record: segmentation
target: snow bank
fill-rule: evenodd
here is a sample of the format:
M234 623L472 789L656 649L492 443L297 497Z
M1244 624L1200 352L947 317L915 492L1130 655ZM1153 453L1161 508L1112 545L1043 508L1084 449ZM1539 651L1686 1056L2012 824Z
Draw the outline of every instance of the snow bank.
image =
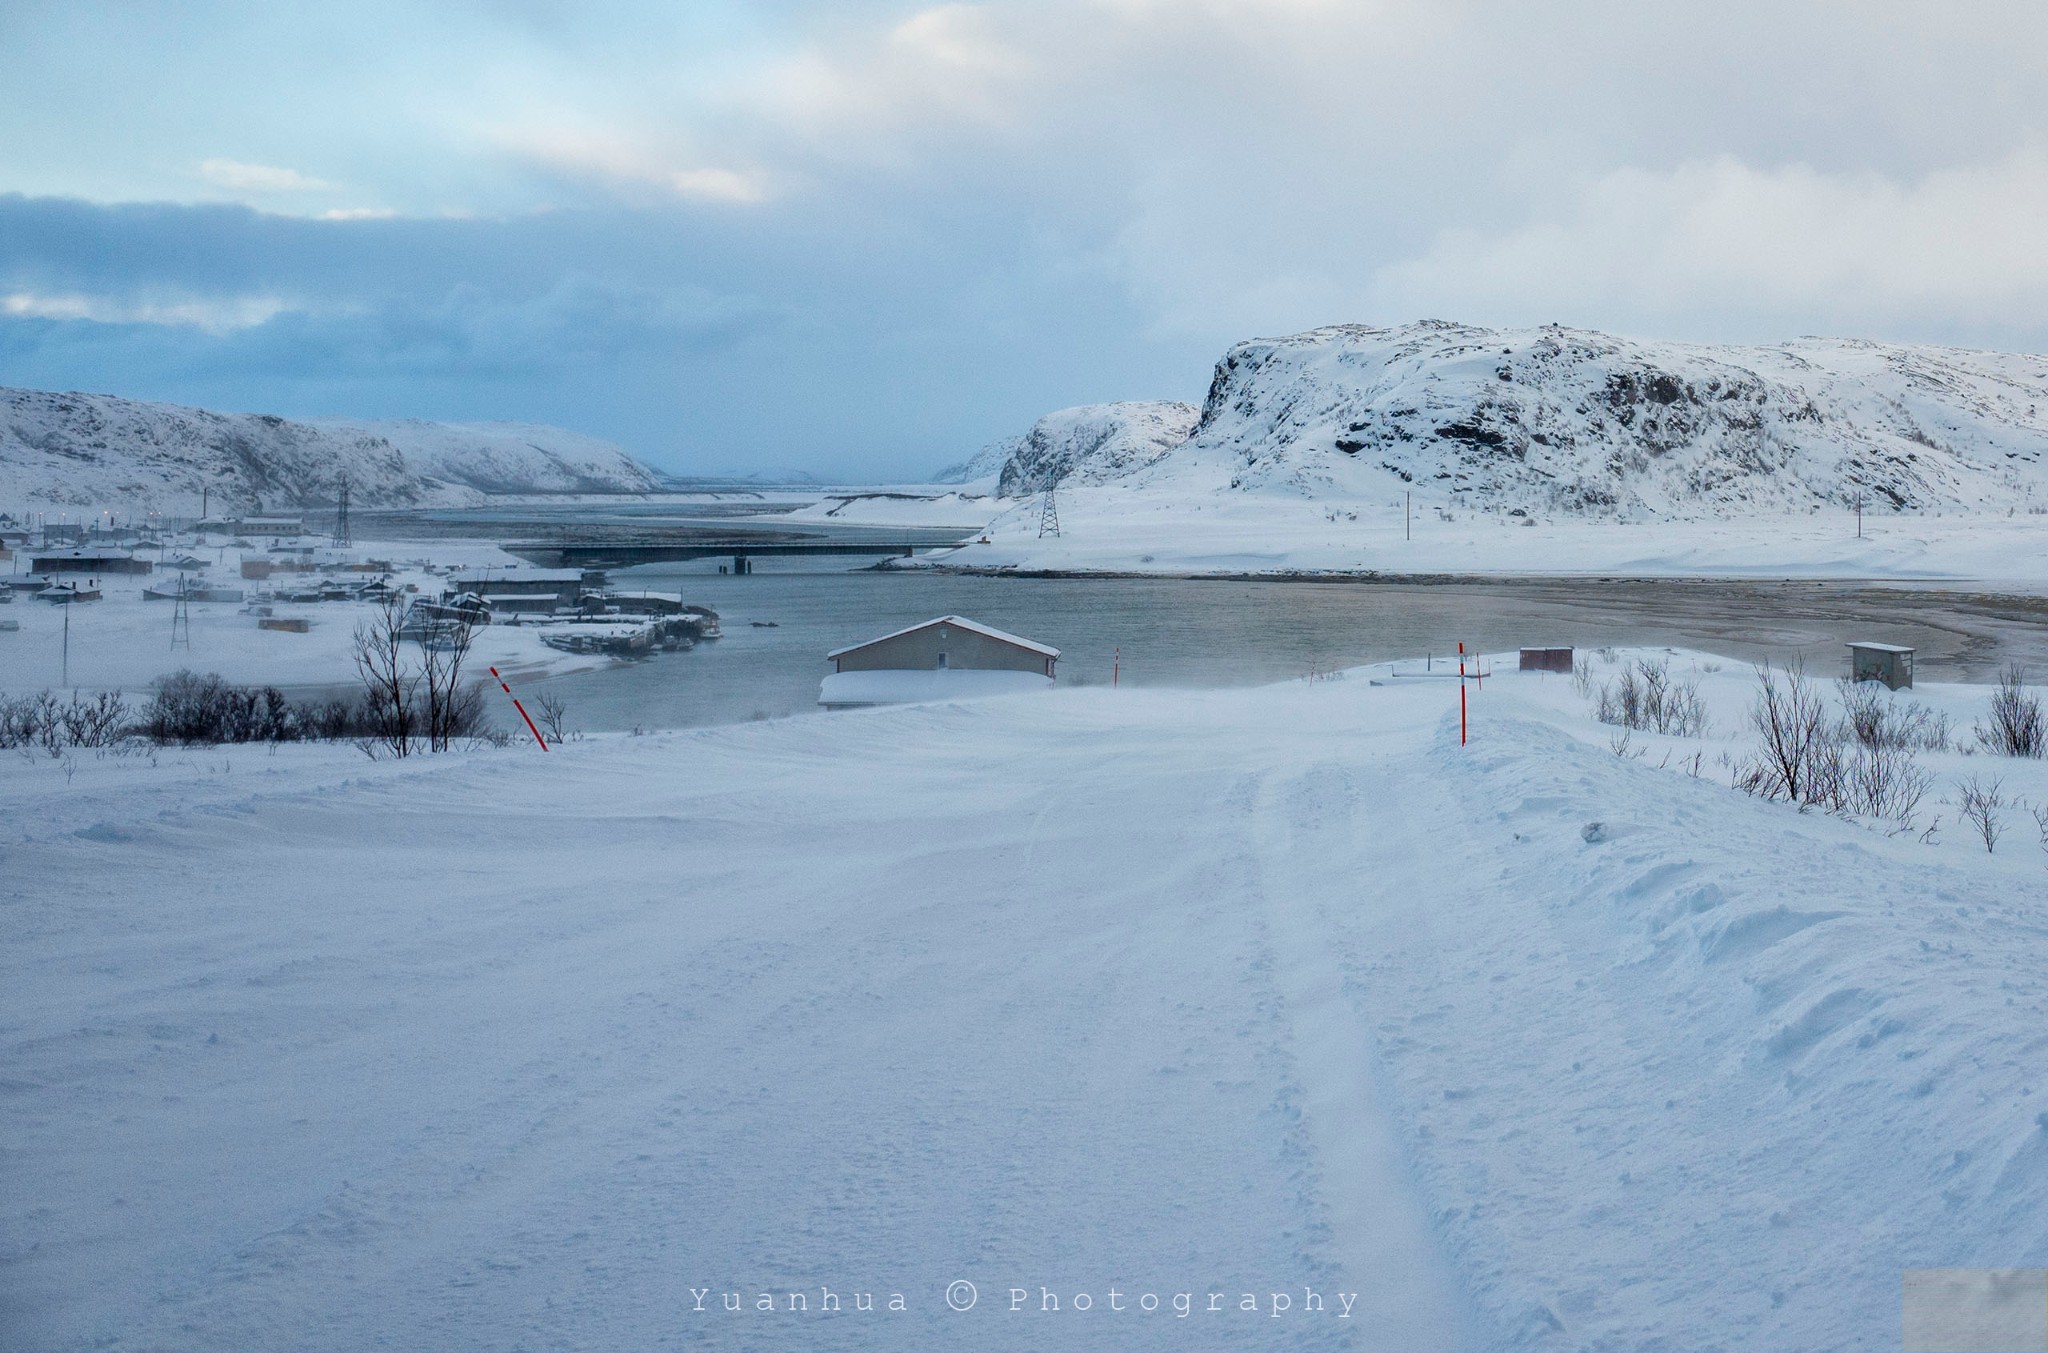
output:
M2048 1137L2039 1046L2048 993L2039 847L2017 834L1991 856L1945 827L1932 845L1734 793L1704 746L1646 737L1647 757L1617 757L1566 677L1497 674L1472 693L1473 744L1460 748L1450 683L1375 686L1364 672L1243 692L1089 691L375 764L342 749L220 750L129 761L0 762L0 989L6 990L0 1224L9 1331L33 1347L659 1346L940 1349L1897 1347L1901 1267L2048 1262ZM1698 663L1720 739L1734 735L1748 676ZM2048 764L1973 761L2039 803ZM1984 692L1944 687L1918 697L1977 710Z

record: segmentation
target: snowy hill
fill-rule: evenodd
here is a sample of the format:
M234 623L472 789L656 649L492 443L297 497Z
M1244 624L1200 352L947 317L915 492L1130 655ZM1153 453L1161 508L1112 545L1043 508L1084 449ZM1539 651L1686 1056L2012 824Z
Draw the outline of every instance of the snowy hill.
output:
M1039 491L1049 478L1063 484L1100 484L1126 477L1148 466L1183 442L1195 426L1197 411L1192 405L1168 401L1128 401L1068 408L1044 415L1009 453L1000 470L998 492L1005 497Z
M511 422L440 423L423 420L354 420L321 418L306 420L311 426L332 434L364 440L382 439L394 446L417 472L447 484L464 486L488 494L557 493L633 493L662 491L664 478L611 442L555 427Z
M337 483L346 474L357 505L379 507L464 505L507 493L631 493L660 491L659 475L609 443L557 429L516 424L439 424L420 421L292 420L261 414L234 414L99 395L0 388L0 502L132 507L145 504L172 511L196 511L205 489L216 507L230 509L332 502Z
M999 478L1004 467L1025 444L1025 436L1009 436L990 442L965 461L947 467L934 475L933 482L947 485L994 484Z
M2048 504L2048 358L1849 340L1807 339L1767 348L1638 341L1559 327L1500 331L1435 321L1390 328L1342 326L1235 345L1220 362L1192 439L1134 478L1133 484L1181 492L1230 489L1317 499L1379 499L1412 487L1437 501L1537 515L1718 517L1852 503L1859 492L1873 508L1997 511Z

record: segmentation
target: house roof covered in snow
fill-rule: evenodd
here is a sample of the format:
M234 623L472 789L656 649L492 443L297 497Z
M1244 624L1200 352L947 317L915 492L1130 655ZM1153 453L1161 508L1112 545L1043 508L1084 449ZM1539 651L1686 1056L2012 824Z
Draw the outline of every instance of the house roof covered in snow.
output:
M956 615L947 615L909 626L878 637L831 651L825 656L828 661L864 648L938 625L949 625L1055 659L1060 656L1060 650Z

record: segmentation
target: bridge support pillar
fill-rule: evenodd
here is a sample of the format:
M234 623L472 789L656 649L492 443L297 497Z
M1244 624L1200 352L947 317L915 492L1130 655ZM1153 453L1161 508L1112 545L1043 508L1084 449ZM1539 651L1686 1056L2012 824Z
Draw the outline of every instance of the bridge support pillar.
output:
M745 555L735 555L733 560L732 571L735 575L744 575L751 572L751 562Z

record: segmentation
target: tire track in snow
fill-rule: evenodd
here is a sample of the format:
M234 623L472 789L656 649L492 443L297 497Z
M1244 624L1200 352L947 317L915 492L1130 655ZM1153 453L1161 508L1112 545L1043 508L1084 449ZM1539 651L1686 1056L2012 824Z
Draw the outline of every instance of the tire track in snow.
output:
M1360 1297L1354 1313L1378 1346L1419 1353L1479 1347L1467 1310L1439 1246L1373 1074L1372 1036L1345 992L1345 974L1327 911L1356 885L1356 877L1328 865L1355 856L1355 793L1348 771L1326 763L1293 774L1282 787L1261 776L1250 807L1250 830L1260 868L1260 889L1274 961L1271 978L1285 1006L1292 1054L1300 1081L1303 1122L1315 1168L1315 1191L1327 1212L1333 1256ZM1303 864L1310 859L1325 863L1313 872Z

